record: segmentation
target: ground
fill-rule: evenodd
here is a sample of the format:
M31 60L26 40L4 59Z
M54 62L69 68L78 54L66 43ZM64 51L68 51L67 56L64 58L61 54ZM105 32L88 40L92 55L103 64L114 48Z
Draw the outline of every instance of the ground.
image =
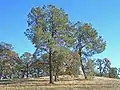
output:
M53 85L49 84L49 77L48 77L32 78L19 80L5 81L7 80L0 82L0 90L5 90L3 89L7 90L4 88L8 88L8 90L18 90L16 89L22 90L26 90L23 88L30 88L27 90L31 89L32 90L36 88L36 90L37 90L38 87L38 90L40 90L42 88L67 88L69 90L68 88L71 88L69 87L74 88L84 88L82 89L85 90L90 90L87 88L98 88L96 89L89 89L92 90L120 90L120 80L118 79L109 78L101 77L95 77L92 79L88 80L84 80L83 76L80 76L76 77L65 75L67 76L59 76L59 79L56 83L55 81ZM110 88L108 89L101 89L103 88ZM79 89L81 90L83 90L81 89Z

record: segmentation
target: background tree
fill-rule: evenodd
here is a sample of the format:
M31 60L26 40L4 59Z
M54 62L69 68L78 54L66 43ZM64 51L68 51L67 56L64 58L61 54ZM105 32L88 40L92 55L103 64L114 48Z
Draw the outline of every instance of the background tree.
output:
M119 77L120 74L120 68L117 68L117 73Z
M103 72L104 60L100 59L97 59L95 63L96 66L100 76L103 76Z
M65 56L70 52L64 48L60 48L60 49L53 53L53 58L52 56L53 64L53 72L54 70L55 81L57 81L57 79L58 75L61 73L61 69L62 71L64 67L65 69L64 63L65 65L65 59L66 61Z
M103 71L104 76L110 77L108 76L110 76L110 72L111 64L110 60L106 58L102 59L104 60L104 64Z
M117 68L116 67L112 67L110 68L109 77L112 78L118 78Z
M111 65L111 63L109 59L105 58L103 59L97 59L95 65L96 63L96 67L98 71L100 76L109 76Z
M65 62L66 66L66 69L65 73L69 75L74 75L75 76L80 75L81 71L80 73L80 65L79 58L80 58L78 53L76 52L70 52L67 56L66 54L66 58L67 58Z
M93 78L95 74L95 68L94 70L95 66L94 60L90 59L89 59L86 64L85 70L87 75L89 78L87 79L93 79Z
M8 78L11 78L11 76L14 72L13 67L14 69L14 65L18 63L20 60L18 55L14 50L13 52L13 48L12 45L4 42L1 42L0 45L0 63L1 75L0 73L2 79L2 75L4 78L10 77Z
M35 70L33 70L33 71L35 74L37 70L37 77L41 76L39 75L43 76L48 75L48 68L49 70L48 65L48 55L49 54L45 53L40 56L36 55L38 56L36 60L34 60L30 67ZM38 57L39 57L39 58L38 59Z
M26 52L20 57L22 61L24 66L22 67L24 67L23 72L25 75L25 71L27 75L26 76L28 79L29 71L30 68L29 68L32 62L32 54L28 52Z

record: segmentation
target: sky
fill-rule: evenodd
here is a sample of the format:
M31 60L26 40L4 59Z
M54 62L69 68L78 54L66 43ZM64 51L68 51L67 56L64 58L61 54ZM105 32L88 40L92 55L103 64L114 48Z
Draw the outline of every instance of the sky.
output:
M31 42L27 38L24 34L24 32L27 28L27 15L30 11L32 7L46 5L50 4L54 5L59 8L63 8L65 11L69 16L69 20L74 21L72 22L80 21L90 23L92 24L95 29L96 27L97 32L102 36L107 43L106 50L102 53L98 55L97 55L93 57L104 59L102 58L107 58L112 61L112 66L119 67L120 67L120 62L119 58L120 54L120 30L120 0L0 0L0 43L1 41L6 42L11 44L14 46L14 50L20 54L21 54L25 52L29 52L33 53L35 49Z

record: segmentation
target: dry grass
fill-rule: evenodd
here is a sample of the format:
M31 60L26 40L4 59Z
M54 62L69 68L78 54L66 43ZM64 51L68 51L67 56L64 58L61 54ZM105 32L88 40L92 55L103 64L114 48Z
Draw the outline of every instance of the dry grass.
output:
M12 81L8 83L9 82L2 84L1 82L0 89L1 90L47 90L45 89L49 90L53 89L58 90L73 90L74 87L74 90L120 90L120 80L118 79L114 79L102 77L96 77L92 79L94 80L84 80L83 76L76 77L66 76L60 76L59 79L59 81L55 82L53 85L49 84L49 77L32 78L28 79L18 80Z

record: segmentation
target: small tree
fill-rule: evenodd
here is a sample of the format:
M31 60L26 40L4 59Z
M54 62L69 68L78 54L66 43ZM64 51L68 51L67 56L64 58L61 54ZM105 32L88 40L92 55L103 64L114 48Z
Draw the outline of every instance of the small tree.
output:
M1 68L0 76L1 78L4 74L4 76L6 79L8 75L11 79L11 75L15 72L14 71L13 69L15 64L16 66L17 62L18 64L20 60L18 54L14 51L13 50L13 46L10 44L3 42L1 42L0 45L0 70Z
M100 75L101 76L109 76L110 71L110 67L111 63L109 59L105 58L103 59L98 59L96 60L96 64L95 64Z
M93 78L95 74L94 67L94 61L92 60L88 60L87 64L86 65L86 71L88 78L88 79L92 79Z
M26 52L20 57L22 61L24 66L23 73L26 71L26 74L28 75L26 75L28 79L29 71L29 67L32 62L32 54L28 52Z
M112 78L118 78L117 69L116 67L112 67L110 68L109 77Z
M111 64L110 60L106 58L102 59L104 60L104 64L103 71L104 76L108 76L109 77L110 72Z
M66 58L65 65L66 63L65 67L66 65L66 69L65 73L69 75L73 75L76 76L80 74L81 73L80 70L80 65L79 58L80 58L78 53L76 52L70 52L67 56L66 54Z
M103 67L104 61L101 59L97 59L95 63L96 66L100 76L103 76Z

